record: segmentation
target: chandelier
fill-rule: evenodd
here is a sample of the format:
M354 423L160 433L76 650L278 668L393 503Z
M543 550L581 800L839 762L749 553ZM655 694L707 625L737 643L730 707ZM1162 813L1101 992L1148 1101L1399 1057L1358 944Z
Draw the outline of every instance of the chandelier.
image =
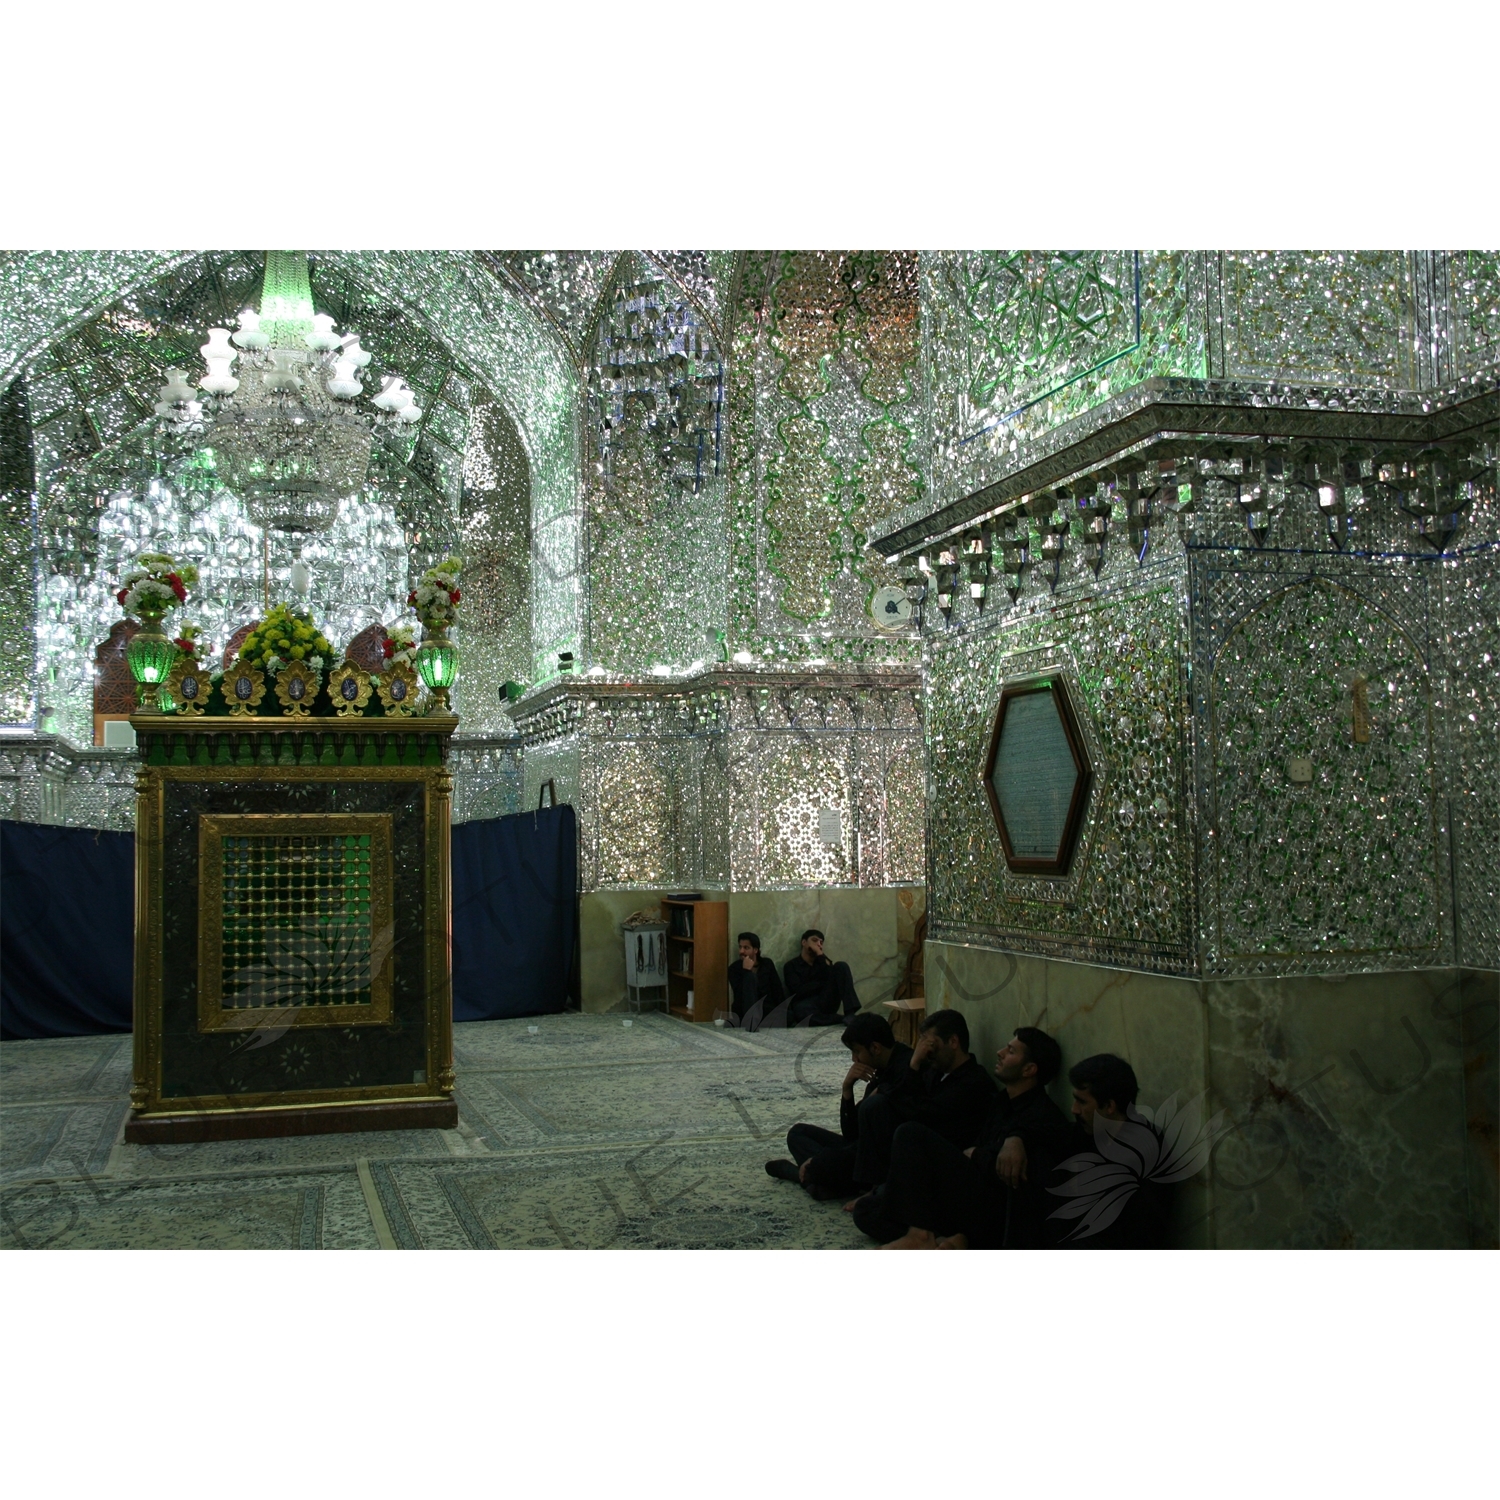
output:
M373 359L354 333L337 333L332 316L314 312L307 257L301 252L267 251L260 309L240 312L237 331L214 327L201 349L207 371L194 385L181 369L171 369L154 410L169 431L212 451L223 486L242 499L251 520L262 529L289 533L293 541L293 588L306 592L306 571L299 562L302 537L328 531L338 518L340 505L364 487L375 433L382 428L399 430L418 422L423 414L401 376L390 375L366 405L361 375Z

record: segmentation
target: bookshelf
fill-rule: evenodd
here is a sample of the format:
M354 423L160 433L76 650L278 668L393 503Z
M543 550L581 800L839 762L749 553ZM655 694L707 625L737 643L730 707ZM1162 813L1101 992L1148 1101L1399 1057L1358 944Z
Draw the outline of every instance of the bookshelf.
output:
M668 974L668 1012L683 1019L698 1022L712 1022L716 1012L728 1009L727 989L728 949L728 903L720 901L661 899L661 912L667 926ZM687 1008L688 992L694 993L693 1010Z

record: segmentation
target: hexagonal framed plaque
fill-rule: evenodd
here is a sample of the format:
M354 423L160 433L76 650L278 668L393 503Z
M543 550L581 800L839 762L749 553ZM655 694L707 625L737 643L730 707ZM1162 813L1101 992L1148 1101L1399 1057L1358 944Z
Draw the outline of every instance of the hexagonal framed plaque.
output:
M1092 775L1065 682L1059 674L1012 683L1002 690L984 761L982 781L1001 839L1008 868L1015 873L1056 876L1068 873L1083 824Z

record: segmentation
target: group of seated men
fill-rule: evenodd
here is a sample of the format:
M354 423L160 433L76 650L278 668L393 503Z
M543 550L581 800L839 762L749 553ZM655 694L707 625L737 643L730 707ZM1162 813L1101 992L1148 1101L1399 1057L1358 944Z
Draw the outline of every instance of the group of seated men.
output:
M1166 1244L1168 1204L1165 1188L1146 1181L1132 1190L1111 1222L1083 1235L1077 1215L1057 1212L1074 1200L1055 1191L1069 1176L1063 1165L1095 1150L1095 1116L1111 1124L1126 1121L1137 1097L1137 1078L1128 1062L1109 1053L1086 1058L1068 1070L1073 1096L1071 1123L1045 1091L1063 1064L1058 1041L1036 1027L1022 1026L999 1051L992 1077L970 1052L967 1022L957 1010L943 1009L925 1018L914 1049L897 1042L885 1017L868 1013L853 1015L840 1038L853 1057L841 1089L839 1133L808 1124L793 1125L786 1140L792 1158L769 1161L767 1173L800 1185L817 1200L844 1199L859 1228L887 1248L1145 1248ZM857 1103L853 1091L861 1080L867 1087Z
M728 977L733 1023L746 1030L832 1025L859 1012L859 1003L848 963L830 961L824 952L825 935L815 928L802 933L799 954L786 962L779 977L774 962L761 958L761 939L753 932L741 932L738 937L738 959L729 966Z

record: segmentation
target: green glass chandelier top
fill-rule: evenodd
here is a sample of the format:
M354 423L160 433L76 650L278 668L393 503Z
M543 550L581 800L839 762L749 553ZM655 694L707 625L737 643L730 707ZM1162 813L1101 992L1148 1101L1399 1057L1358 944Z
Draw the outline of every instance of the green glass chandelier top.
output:
M312 331L314 310L307 254L301 251L267 251L260 312L260 331L269 337L271 348L306 350L305 336Z

